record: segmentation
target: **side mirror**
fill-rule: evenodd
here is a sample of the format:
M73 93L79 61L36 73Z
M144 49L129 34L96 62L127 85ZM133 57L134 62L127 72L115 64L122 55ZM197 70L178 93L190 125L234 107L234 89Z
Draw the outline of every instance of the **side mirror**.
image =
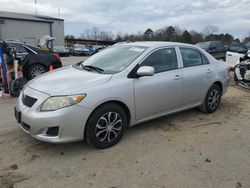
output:
M140 67L137 71L136 75L139 77L148 76L153 76L155 72L154 68L150 66L144 66Z

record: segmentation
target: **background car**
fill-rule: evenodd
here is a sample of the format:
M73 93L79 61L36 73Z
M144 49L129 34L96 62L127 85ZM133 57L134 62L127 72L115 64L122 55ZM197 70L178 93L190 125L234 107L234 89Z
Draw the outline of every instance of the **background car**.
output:
M15 47L17 51L17 56L15 57L20 60L22 65L23 65L23 73L24 77L30 80L37 76L46 72L49 71L51 64L53 68L54 69L62 67L62 63L58 54L46 52L41 50L40 48L19 42L7 42L9 41L5 42L11 47Z
M221 59L225 60L226 58L226 51L227 51L226 49L221 41L209 41L205 42L197 43L196 45L205 50L217 59Z
M85 45L79 44L75 44L71 46L70 50L70 54L75 56L78 55L90 55L90 51Z
M228 51L242 54L246 54L248 50L248 48L244 45L242 44L238 41L233 41L229 47Z
M70 54L69 49L64 46L56 46L54 47L53 47L52 51L53 53L57 53L60 57L66 56L67 58Z
M245 45L248 50L249 53L250 51L250 42L247 42L246 45Z
M103 45L94 45L89 47L90 53L90 55L94 55L93 54L97 53L105 48L107 48Z

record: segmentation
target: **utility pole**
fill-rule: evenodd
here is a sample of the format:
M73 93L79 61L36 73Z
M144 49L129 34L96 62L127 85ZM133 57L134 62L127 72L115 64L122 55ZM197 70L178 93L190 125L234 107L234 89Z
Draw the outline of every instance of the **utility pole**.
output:
M60 8L58 8L58 16L60 19Z
M37 14L37 0L35 0L35 14Z

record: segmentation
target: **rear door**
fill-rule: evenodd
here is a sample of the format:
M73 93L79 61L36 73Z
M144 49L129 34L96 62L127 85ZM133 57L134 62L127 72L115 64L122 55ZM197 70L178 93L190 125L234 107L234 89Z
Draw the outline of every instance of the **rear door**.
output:
M157 50L153 52L142 62L140 66L151 66L155 68L155 72L154 76L142 77L134 79L135 106L136 110L136 119L140 120L154 116L159 115L167 111L171 111L181 105L181 101L183 82L181 75L180 69L178 69L178 64L176 52L176 48L163 48Z
M183 98L182 105L183 107L187 107L195 105L199 103L204 102L203 101L208 90L212 83L213 79L213 68L210 64L207 58L198 50L193 48L181 47L179 48L182 59L183 67L182 71L183 81L183 95L182 100Z

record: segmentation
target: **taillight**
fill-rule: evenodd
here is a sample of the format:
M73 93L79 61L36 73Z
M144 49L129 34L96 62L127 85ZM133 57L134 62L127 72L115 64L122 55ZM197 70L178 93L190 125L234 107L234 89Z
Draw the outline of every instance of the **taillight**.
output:
M232 70L233 71L235 70L231 67L228 67L227 69L229 74Z
M59 54L55 53L53 55L56 61L60 62L61 64L62 66L62 64Z

